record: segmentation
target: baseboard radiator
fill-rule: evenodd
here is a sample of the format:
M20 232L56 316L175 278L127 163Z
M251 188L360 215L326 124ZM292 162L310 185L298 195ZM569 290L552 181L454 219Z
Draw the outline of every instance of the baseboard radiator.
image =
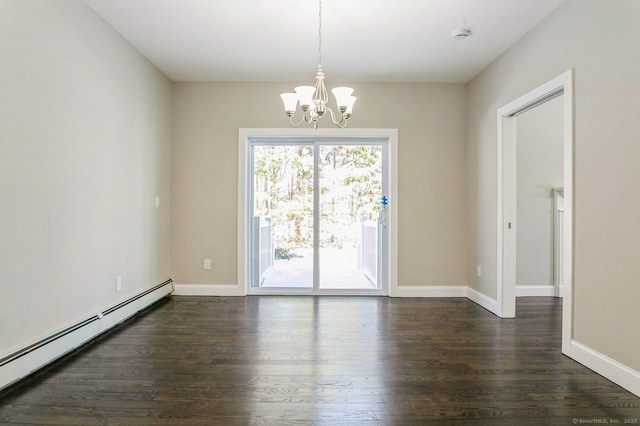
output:
M79 347L149 306L174 291L173 280L169 279L157 285L107 309L19 350L0 359L0 390L7 387Z

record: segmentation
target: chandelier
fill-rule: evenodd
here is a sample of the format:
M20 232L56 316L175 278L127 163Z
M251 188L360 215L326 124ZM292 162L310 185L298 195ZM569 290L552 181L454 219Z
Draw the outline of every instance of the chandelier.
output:
M284 93L280 95L285 105L285 112L289 118L289 122L291 126L298 127L304 123L311 124L317 129L318 122L325 114L328 111L332 121L336 126L342 128L346 127L348 119L350 118L354 104L357 98L352 95L354 89L347 87L337 87L331 90L336 98L336 102L338 109L338 115L327 106L328 100L328 94L324 80L324 74L322 64L322 0L319 1L318 60L318 67L316 78L315 86L300 86L295 88L295 93ZM294 120L298 102L303 115L297 123Z

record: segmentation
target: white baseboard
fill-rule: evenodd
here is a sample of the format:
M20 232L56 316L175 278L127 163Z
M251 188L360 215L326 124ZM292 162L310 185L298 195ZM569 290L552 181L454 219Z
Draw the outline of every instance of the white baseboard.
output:
M556 290L554 285L516 285L516 297L538 297L542 296L549 297L554 297L556 294Z
M199 284L175 284L175 290L173 294L177 296L245 296L246 294L243 288L235 284L227 285Z
M412 286L407 285L403 286L392 286L390 293L390 297L467 297L467 289L466 285L444 286L426 286L422 285L418 286Z
M0 360L0 389L7 387L86 343L116 325L137 313L173 291L173 285L170 279L163 283L142 292L116 305L98 313L78 323L71 325L63 330L24 348Z
M570 346L570 353L567 355L588 368L603 376L634 394L640 397L640 372L634 370L572 339Z
M467 287L467 298L484 308L495 314L499 316L499 309L498 302L483 293L479 292L471 287Z
M422 285L418 286L396 286L392 287L390 297L466 297L467 288L465 285L453 286L427 286ZM188 284L175 284L175 290L173 294L177 296L245 296L246 292L237 285ZM299 294L299 292L294 292L291 294ZM281 294L278 290L276 293Z

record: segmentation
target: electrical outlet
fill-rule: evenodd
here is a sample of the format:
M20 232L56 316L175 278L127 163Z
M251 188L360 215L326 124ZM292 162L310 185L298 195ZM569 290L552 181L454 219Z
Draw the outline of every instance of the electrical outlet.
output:
M118 292L122 290L122 278L123 277L119 276L117 277L116 278L116 292Z
M476 274L477 274L477 278L481 278L482 274L482 269L480 265L477 265Z
M159 208L160 206L160 198L161 197L157 196L155 198L155 208Z
M210 270L211 268L211 259L204 259L203 268L206 270Z

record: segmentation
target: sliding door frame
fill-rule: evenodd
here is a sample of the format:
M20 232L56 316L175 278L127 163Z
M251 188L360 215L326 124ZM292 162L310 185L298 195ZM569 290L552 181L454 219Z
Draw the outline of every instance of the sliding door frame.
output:
M398 198L397 173L397 129L241 129L239 130L238 173L238 222L237 278L239 290L242 295L253 294L334 295L384 295L393 294L397 288L397 224ZM249 162L251 158L252 141L268 142L272 140L277 143L287 142L300 143L315 141L322 143L345 143L380 144L385 152L386 162L383 166L386 181L389 204L386 208L387 213L386 225L383 229L385 244L382 262L381 284L379 289L364 290L360 289L316 289L308 288L298 289L292 288L252 289L250 285L251 260L249 251L250 245L249 213L251 205L251 180Z

